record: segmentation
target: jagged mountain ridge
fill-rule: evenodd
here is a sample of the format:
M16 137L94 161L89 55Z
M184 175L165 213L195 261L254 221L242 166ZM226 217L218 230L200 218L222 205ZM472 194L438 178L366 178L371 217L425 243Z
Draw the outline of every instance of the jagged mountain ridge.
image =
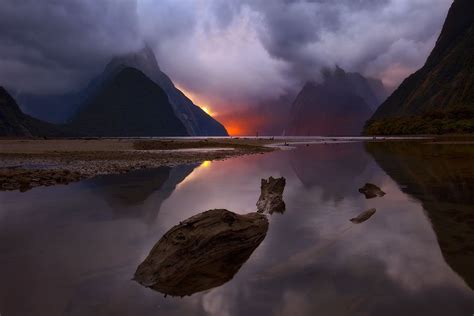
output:
M140 70L163 89L167 93L169 100L173 107L176 114L184 124L190 136L228 136L225 127L210 116L197 106L178 89L175 86L171 80L160 68L153 52L147 45L141 51L120 57L114 58L106 67L104 73L106 74L115 72L124 67L132 67Z
M381 102L380 98L383 94L385 90L381 91L378 87L383 89L383 84L373 79L370 81L357 73L347 73L337 66L334 71L328 70L323 70L323 80L321 83L307 82L293 103L288 126L285 131L285 135L290 136L307 136L311 135L328 136L336 136L357 135L361 132L366 119L371 115L374 108Z
M171 80L160 68L153 52L147 45L141 50L136 52L113 58L106 66L103 72L91 80L86 87L78 92L59 95L48 95L20 94L15 95L24 111L34 116L53 123L66 123L71 120L75 113L92 99L102 87L118 73L125 68L135 68L139 70L158 85L165 91L174 110L177 116L182 122L186 128L188 136L228 136L227 132L224 126L206 113L201 108L196 105L179 90L175 86Z

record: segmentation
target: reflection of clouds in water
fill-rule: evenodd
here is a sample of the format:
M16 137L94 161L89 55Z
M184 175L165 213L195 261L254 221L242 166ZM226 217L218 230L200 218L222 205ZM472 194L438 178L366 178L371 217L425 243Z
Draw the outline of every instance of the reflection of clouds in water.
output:
M457 287L463 287L463 281L445 264L438 246L436 237L429 222L423 212L421 205L408 199L401 199L400 194L394 182L383 184L388 193L383 199L375 199L372 204L379 211L367 223L354 227L350 241L352 246L345 249L345 253L361 254L368 252L386 265L386 273L395 281L409 290L422 290L427 287L445 284L450 284Z
M397 190L394 182L388 181L383 186L389 193L382 199L364 200L361 194L361 199L349 199L335 208L329 203L324 203L315 195L306 195L309 199L300 203L299 208L305 214L293 214L289 216L298 216L299 228L305 231L313 232L314 244L297 253L293 253L291 257L280 266L278 270L282 272L286 269L293 271L313 265L335 249L332 258L334 264L346 266L348 257L372 257L376 260L384 263L387 275L402 286L409 290L422 290L428 287L447 283L459 287L464 287L463 282L451 270L445 263L437 246L436 238L419 204L406 200L402 200L400 194L389 195ZM379 210L370 220L360 225L354 225L349 222L350 216L370 207L375 207ZM311 204L315 205L311 212L306 211ZM278 266L269 270L274 271ZM285 226L280 229L286 230Z
M251 185L272 172L286 177L285 200L288 209L284 215L272 216L269 237L252 256L250 265L259 269L252 274L258 280L260 273L271 279L290 278L295 273L313 267L324 270L328 264L346 271L348 277L359 269L368 269L363 274L369 283L374 282L371 278L372 260L377 268L376 274L382 273L386 276L375 281L388 284L399 292L408 291L423 292L437 287L463 290L465 286L458 276L454 274L444 261L438 248L435 236L419 204L414 202L401 192L393 181L384 175L372 162L365 167L361 177L344 177L346 189L350 188L355 192L338 201L328 200L323 193L324 180L318 185L307 187L300 183L287 165L275 163L271 157L263 157L261 164L251 160L240 160L240 165L232 161L218 162L181 188L195 206L201 193L206 197L201 209L213 208L223 204L233 211L245 209L251 211L258 196L258 185ZM245 285L239 274L231 283L206 294L205 308L211 313L233 314L228 310L236 299L231 290ZM291 282L271 290L284 292L283 302L288 301L280 310L281 314L293 314L295 307L303 314L311 310L299 301L298 296L306 299L306 293L295 290ZM363 182L373 181L381 185L388 194L383 198L367 200L357 190ZM350 218L370 207L376 207L379 211L368 222L355 226L349 222ZM320 301L319 305L336 305L340 289L325 289L326 304ZM340 170L336 167L325 170L325 175L329 179ZM341 306L340 314L347 312L345 303ZM176 205L170 204L167 208L174 209ZM249 190L242 194L238 194L239 190ZM369 266L359 265L366 261ZM259 292L255 287L248 290ZM172 203L173 197L166 202ZM180 199L177 193L174 199ZM337 313L333 306L331 311ZM322 273L323 278L328 276ZM222 184L217 186L212 183Z
M371 160L367 153L362 150L362 143L356 142L341 144L321 144L308 147L301 147L289 153L289 162L294 172L303 185L309 189L318 188L321 192L323 200L332 200L337 203L344 201L348 196L358 196L357 188L353 187L363 183L365 178L372 176L373 170L368 166Z
M272 168L266 168L261 165L261 155L254 155L236 159L221 161L214 161L207 167L201 166L188 176L188 178L179 185L177 190L172 194L168 200L164 202L157 223L168 228L185 219L196 214L210 209L223 208L233 212L242 214L256 211L256 205L260 192L260 182L262 178L281 175L280 168L280 162L277 162L277 166Z
M45 304L54 296L55 308L84 305L93 298L108 314L223 315L408 315L415 314L446 315L470 314L474 308L472 292L444 261L435 236L420 204L401 192L395 183L370 160L359 176L347 177L336 174L343 171L336 164L327 164L324 176L317 185L306 187L298 178L288 160L292 152L279 152L214 162L207 167L199 166L168 196L169 189L153 193L141 206L129 209L143 214L136 217L112 217L114 210L102 198L77 184L35 189L26 193L0 193L0 256L8 255L8 260L0 260L0 305L7 292L24 292L25 301L10 300L4 303L7 311L12 310L28 315L32 309L50 311ZM232 280L220 287L182 299L164 298L130 280L137 266L163 234L178 222L198 213L213 208L226 208L239 214L254 210L260 191L260 180L270 176L284 176L287 180L284 196L287 207L287 213L271 215L268 236ZM362 182L374 182L387 192L386 197L368 200L357 191ZM356 226L349 222L350 218L373 206L378 212L365 223ZM339 178L344 181L344 193L339 201L327 198L323 191L335 192ZM162 197L166 197L154 222L143 221L144 209L156 212ZM324 188L328 181L335 182ZM314 172L311 177L322 176ZM357 150L349 155L359 155Z
M283 294L281 305L276 314L277 315L308 315L310 310L310 303L305 296L302 296L301 293L291 290L285 290Z
M212 290L207 293L203 295L202 300L203 308L209 316L228 316L232 315L231 311L232 303L236 297L235 293L236 289L234 288L229 288L224 286L221 291L220 289Z

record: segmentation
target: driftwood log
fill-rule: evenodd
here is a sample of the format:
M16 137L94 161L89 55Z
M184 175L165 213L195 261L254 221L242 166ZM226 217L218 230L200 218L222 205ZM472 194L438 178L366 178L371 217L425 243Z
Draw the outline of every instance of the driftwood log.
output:
M261 194L257 203L257 208L259 213L265 213L272 214L275 212L280 213L284 213L286 208L285 202L283 200L283 193L286 183L285 178L276 178L271 177L267 180L263 179L261 181Z
M379 187L375 185L370 183L366 183L363 187L359 189L359 192L364 194L366 198L367 199L371 199L377 197L383 197L386 193L382 191Z
M223 209L216 209L207 211L194 216L173 227L159 240L143 263L140 264L133 279L144 286L170 296L184 296L207 290L221 285L231 280L245 262L264 239L268 229L268 221L265 215L254 213L239 215Z
M357 217L350 219L350 221L356 224L358 224L362 223L366 221L376 213L376 209L374 208L372 208L358 215Z

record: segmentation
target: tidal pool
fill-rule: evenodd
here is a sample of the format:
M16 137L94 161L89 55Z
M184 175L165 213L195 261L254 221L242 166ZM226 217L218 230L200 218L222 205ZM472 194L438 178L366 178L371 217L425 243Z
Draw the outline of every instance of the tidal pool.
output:
M474 145L427 144L423 141L405 142L355 142L299 146L295 149L201 164L143 170L123 175L103 176L66 186L39 188L26 192L0 192L0 315L344 315L473 315L474 308ZM162 235L179 222L209 209L225 209L242 214L256 211L256 202L260 194L260 180L271 176L287 178L284 196L286 212L269 215L269 228L266 237L230 281L216 288L181 298L167 297L132 281L135 270ZM378 184L387 195L367 200L358 190L366 183ZM371 208L378 211L362 224L353 224L350 219Z

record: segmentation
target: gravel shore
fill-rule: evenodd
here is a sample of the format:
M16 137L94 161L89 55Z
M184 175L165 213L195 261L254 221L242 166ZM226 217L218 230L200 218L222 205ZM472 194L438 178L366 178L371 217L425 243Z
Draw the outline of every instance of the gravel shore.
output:
M264 153L274 150L264 146L268 142L264 140L237 140L229 139L217 140L213 139L205 140L144 140L122 139L80 139L62 140L0 140L0 191L11 191L15 190L26 191L35 187L65 184L105 174L120 174L134 170L200 162L208 160L220 160L243 155Z

